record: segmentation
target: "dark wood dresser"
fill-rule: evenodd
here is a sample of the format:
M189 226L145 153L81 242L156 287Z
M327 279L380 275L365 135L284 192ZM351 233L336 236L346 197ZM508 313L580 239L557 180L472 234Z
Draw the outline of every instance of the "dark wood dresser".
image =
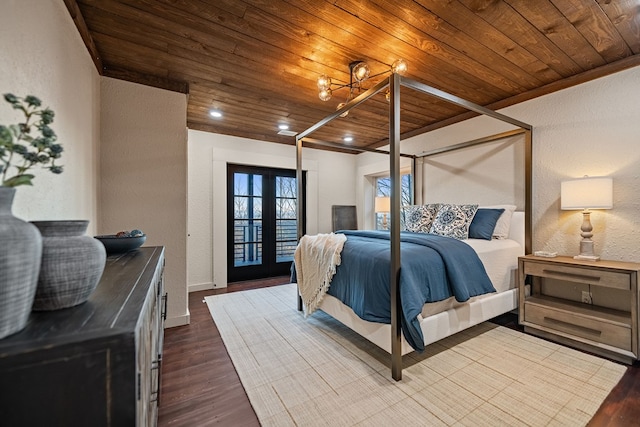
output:
M48 312L32 312L25 329L0 341L0 426L154 426L157 422L157 408L159 398L164 319L166 315L166 296L163 285L164 247L145 247L120 255L109 256L100 283L87 302L76 307Z

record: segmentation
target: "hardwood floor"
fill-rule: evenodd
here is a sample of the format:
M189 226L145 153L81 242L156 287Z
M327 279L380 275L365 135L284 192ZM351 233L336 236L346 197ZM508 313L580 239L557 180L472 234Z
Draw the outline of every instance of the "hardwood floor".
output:
M162 369L162 386L158 425L163 426L260 426L259 422L250 404L206 305L203 301L205 296L289 283L289 276L233 284L225 289L202 291L189 294L190 325L165 330L164 355ZM619 427L640 426L640 365L637 363L629 369L620 382L612 391L591 421L588 427ZM515 316L504 315L494 320L501 325L519 329Z
M194 292L189 294L190 325L166 329L162 370L162 380L158 426L239 426L248 427L260 425L252 407L238 377L207 307L203 300L205 296L289 283L289 276L239 283L222 289Z

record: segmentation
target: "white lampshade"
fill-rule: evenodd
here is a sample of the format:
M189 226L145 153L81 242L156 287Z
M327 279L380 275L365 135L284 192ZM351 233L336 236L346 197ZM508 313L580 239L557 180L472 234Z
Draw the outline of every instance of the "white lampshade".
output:
M578 179L561 182L561 209L566 210L591 209L609 209L613 208L612 201L613 196L612 191L612 179L607 177L586 177Z
M375 204L374 209L376 213L385 213L390 212L390 197L376 197L375 200Z

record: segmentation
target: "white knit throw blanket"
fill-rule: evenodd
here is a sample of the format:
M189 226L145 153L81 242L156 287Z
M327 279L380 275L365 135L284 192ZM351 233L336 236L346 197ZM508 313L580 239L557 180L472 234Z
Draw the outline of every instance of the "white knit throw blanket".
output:
M332 278L341 262L341 252L347 237L343 234L328 233L330 234L320 234L312 236L306 235L301 238L294 255L298 288L305 308L305 318L317 309L325 294L329 288Z

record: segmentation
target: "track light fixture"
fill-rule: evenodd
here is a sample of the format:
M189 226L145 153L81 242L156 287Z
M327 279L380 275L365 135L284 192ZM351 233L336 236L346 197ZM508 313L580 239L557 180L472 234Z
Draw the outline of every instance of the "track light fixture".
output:
M390 69L376 74L372 75L369 67L367 63L363 61L354 61L349 64L350 78L349 83L334 83L331 78L325 74L319 76L317 80L318 94L319 98L323 101L327 101L331 99L334 91L344 88L349 88L347 97L345 101L338 104L336 109L338 110L342 108L358 93L364 89L362 83L368 79L377 77L386 73L394 73L404 75L407 70L407 63L402 59L398 59L392 64ZM349 112L345 112L340 116L345 118Z

